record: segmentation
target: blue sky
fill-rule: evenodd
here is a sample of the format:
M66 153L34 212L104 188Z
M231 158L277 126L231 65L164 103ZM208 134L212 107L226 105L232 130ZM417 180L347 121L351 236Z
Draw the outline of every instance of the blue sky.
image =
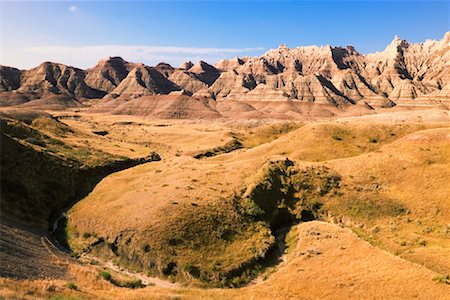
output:
M223 58L259 55L283 43L291 47L306 45L352 45L362 53L381 51L397 35L412 42L421 42L427 39L440 39L449 28L450 1L352 1L144 1L132 2L110 1L55 1L41 2L1 1L1 64L24 68L30 68L46 60L60 62L83 68L92 66L103 57L119 55L130 61L141 61L151 66L163 60L176 66L187 60L195 61L201 59L213 63Z

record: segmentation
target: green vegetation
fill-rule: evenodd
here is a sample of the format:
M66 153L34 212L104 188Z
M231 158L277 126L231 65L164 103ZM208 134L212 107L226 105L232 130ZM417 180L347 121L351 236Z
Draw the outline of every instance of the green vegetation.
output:
M86 232L84 233L83 233L82 237L85 239L87 239L91 237L92 236L91 233L87 232Z
M107 271L104 270L99 272L99 276L105 280L110 282L114 285L120 287L135 289L137 288L141 288L145 287L145 286L140 279L132 280L118 280L113 278L111 274Z
M112 278L111 274L109 272L105 271L100 271L99 274L99 276L108 281L110 281Z
M73 282L71 281L67 283L66 286L68 289L78 290L78 288L76 284Z

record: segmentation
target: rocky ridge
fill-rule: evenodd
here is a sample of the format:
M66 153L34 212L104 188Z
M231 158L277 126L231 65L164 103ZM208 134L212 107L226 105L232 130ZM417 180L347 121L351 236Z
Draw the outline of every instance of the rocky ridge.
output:
M119 57L110 57L101 61L91 69L83 70L61 64L46 62L30 70L20 70L10 67L0 66L0 106L19 105L39 99L44 107L48 97L64 106L67 102L73 107L75 101L82 101L86 99L105 98L101 102L108 102L117 98L128 100L145 96L160 95L169 95L209 102L214 107L222 100L250 103L268 102L317 103L342 108L358 104L368 108L391 107L397 105L448 105L450 100L450 31L440 41L430 40L416 44L405 41L396 36L384 51L366 55L360 53L352 47L313 46L290 48L284 45L269 51L259 57L246 57L220 61L213 66L202 61L196 63L186 62L177 69L163 62L152 68L140 63L128 62Z

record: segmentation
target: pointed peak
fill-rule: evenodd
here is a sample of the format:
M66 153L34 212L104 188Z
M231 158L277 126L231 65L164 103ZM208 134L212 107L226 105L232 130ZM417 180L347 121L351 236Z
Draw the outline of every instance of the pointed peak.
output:
M395 35L395 36L391 43L389 44L392 45L399 46L403 44L408 44L408 42L407 41L402 39L397 35Z
M244 63L244 62L241 58L237 57L236 57L231 60L231 61L237 65L243 65Z
M202 60L199 61L193 66L200 66L202 69L214 67Z
M123 57L117 56L109 56L109 57L102 59L96 64L96 66L109 65L124 65L129 63L122 58Z
M186 61L188 62L183 62L185 63L181 64L180 69L188 70L189 69L195 65L190 61Z
M147 67L144 63L138 62L140 63L135 63L133 66L133 67L132 71L136 71L144 69L148 68Z
M385 52L392 53L394 54L402 50L400 49L406 47L410 44L405 40L401 39L398 35L396 35L390 44L385 48Z
M208 70L215 70L215 67L201 60L199 61L189 69L190 72L197 73L201 73Z
M355 55L359 55L360 53L353 47L355 46L349 45L348 45L344 48L346 49L348 53Z
M167 69L172 70L174 69L170 64L163 62L158 63L155 67L155 68L160 69Z
M443 37L442 41L444 41L444 43L450 43L450 31L449 31L445 33Z

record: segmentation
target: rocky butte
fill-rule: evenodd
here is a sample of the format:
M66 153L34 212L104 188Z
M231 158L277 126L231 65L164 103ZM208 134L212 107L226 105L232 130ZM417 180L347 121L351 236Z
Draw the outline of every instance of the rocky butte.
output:
M332 116L344 113L357 114L371 113L377 109L397 106L448 106L450 97L450 31L440 41L430 40L416 44L405 41L396 36L384 51L365 55L360 53L352 47L314 46L290 48L284 45L271 50L259 57L246 57L219 61L214 66L202 61L196 63L186 62L177 69L164 62L152 67L139 63L128 62L119 57L111 57L102 60L92 68L85 70L57 63L45 62L30 70L20 70L12 67L0 66L0 105L59 109L71 107L92 106L92 111L133 114L164 118L264 117L302 118L307 112L311 116ZM162 103L169 103L171 108L162 107ZM320 104L311 107L311 103Z

